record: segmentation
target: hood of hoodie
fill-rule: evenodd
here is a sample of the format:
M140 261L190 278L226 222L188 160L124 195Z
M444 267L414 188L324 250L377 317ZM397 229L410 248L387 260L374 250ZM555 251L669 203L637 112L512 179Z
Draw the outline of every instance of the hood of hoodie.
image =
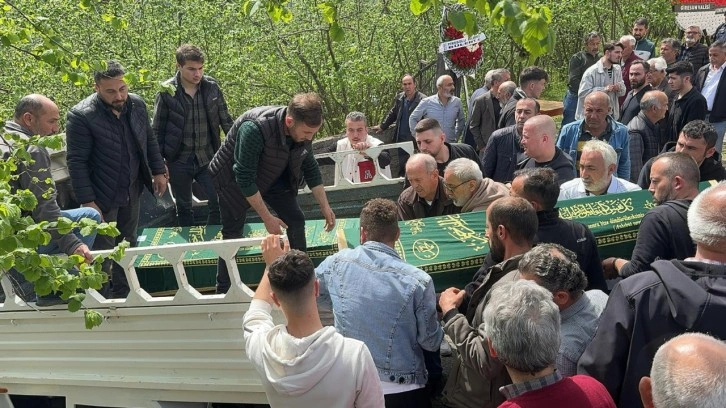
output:
M276 327L267 334L263 355L263 362L264 374L271 385L277 392L284 395L295 396L302 395L317 385L326 375L343 351L344 343L344 338L338 335L334 327L326 327L305 338L296 338L290 335L284 325Z

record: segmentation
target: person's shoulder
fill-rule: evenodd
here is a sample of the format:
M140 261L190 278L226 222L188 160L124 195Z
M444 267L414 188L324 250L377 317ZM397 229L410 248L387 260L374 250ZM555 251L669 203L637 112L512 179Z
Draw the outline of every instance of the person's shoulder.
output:
M563 126L560 131L560 136L567 135L569 135L577 132L583 121L584 120L577 120L573 122L571 122Z
M565 182L561 184L560 189L562 191L568 190L575 189L582 183L582 179L580 178L575 178L573 179Z
M507 137L513 135L516 130L516 125L517 124L498 129L492 133L491 137L490 138L490 142L493 140L502 138Z
M617 177L614 176L620 184L622 186L623 190L628 192L633 191L639 191L643 189L640 186L625 179Z

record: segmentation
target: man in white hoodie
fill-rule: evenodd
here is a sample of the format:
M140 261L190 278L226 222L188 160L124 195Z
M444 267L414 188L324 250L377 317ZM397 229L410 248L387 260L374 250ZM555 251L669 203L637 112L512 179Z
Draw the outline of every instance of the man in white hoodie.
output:
M272 407L384 407L384 400L378 373L368 348L362 341L343 337L332 327L323 327L319 317L316 300L319 293L319 286L311 259L303 252L289 249L288 245L277 235L269 235L262 243L262 252L267 266L243 322L247 356L260 375L269 402ZM271 313L272 304L279 306L287 320L287 324L274 325Z

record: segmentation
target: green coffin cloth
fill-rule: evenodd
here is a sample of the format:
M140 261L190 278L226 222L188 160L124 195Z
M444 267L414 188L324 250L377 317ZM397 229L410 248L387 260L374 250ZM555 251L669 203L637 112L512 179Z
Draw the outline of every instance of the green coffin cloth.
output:
M485 212L474 212L464 214L436 217L400 222L401 235L395 249L405 261L424 270L432 276L437 292L451 286L462 287L469 282L488 252L488 241L485 237ZM640 221L647 211L654 207L652 196L648 191L632 192L564 201L559 204L561 218L577 220L587 225L596 237L601 258L614 256L629 259L634 246ZM146 246L205 241L221 238L218 226L209 227L173 228L159 228L145 229L138 245ZM156 255L146 255L135 262L141 286L149 292L162 292L176 289L176 282L170 264ZM190 283L197 288L209 288L215 286L216 258L211 251L188 252L184 261ZM308 246L308 253L316 265L338 250L335 232L324 232L324 220L308 220L306 224L306 235ZM265 266L258 247L240 250L237 256L242 281L250 285L257 285ZM340 219L335 227L342 230L348 247L359 246L359 219ZM266 235L263 223L245 225L244 236L249 238ZM710 183L701 183L700 189L708 187Z

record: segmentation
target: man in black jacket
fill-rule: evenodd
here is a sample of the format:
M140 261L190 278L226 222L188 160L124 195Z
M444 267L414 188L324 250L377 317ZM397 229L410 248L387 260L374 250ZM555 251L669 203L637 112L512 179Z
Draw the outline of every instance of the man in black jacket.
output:
M156 97L152 126L170 175L169 181L175 198L178 222L179 226L190 226L194 223L192 207L192 184L194 180L205 190L209 210L207 225L216 225L220 224L219 204L208 169L209 162L220 146L220 128L226 135L233 123L222 92L214 79L203 75L205 57L199 48L185 43L176 50L177 74L165 83L175 88L175 93L159 92Z
M482 160L483 170L483 175L498 182L505 183L511 182L517 165L526 158L521 143L521 139L525 122L529 119L539 114L540 106L536 99L532 98L524 98L517 101L515 112L515 116L516 124L498 130L493 133L485 149L484 156Z
M470 145L463 143L453 143L445 142L446 136L442 130L438 121L432 118L424 118L415 126L416 140L419 152L431 155L435 159L439 175L443 175L446 167L451 161L460 158L466 158L478 163L480 170L483 170L481 160L475 151Z
M698 195L699 169L694 160L685 153L668 152L658 156L652 165L650 190L657 206L648 211L641 220L635 245L630 261L618 258L608 258L603 261L603 268L607 278L626 277L647 270L652 262L659 259L684 259L695 254L695 247L690 238L686 217L687 211L693 199Z
M712 125L702 120L696 120L687 124L680 133L677 143L667 143L661 153L676 151L686 153L694 159L699 166L700 176L700 181L716 180L717 181L726 180L726 172L720 160L720 155L715 154L716 133ZM642 170L638 179L638 183L644 190L650 187L650 177L651 169L654 159L654 157L644 165Z
M139 199L144 186L158 196L162 196L166 190L168 177L157 141L151 128L145 103L139 96L129 93L124 79L125 69L116 61L112 60L107 63L106 71L94 73L94 88L96 92L77 104L67 113L67 161L73 190L78 201L85 207L92 207L101 213L105 222L115 221L120 232L119 237L97 236L93 249L109 249L122 240L127 240L132 246L136 245L139 214ZM114 296L125 297L129 290L124 271L118 264L113 264L112 289Z
M298 186L301 180L305 180L321 209L327 232L335 226L335 216L328 202L318 165L312 153L311 141L323 122L322 102L316 93L296 94L287 106L268 106L251 109L236 119L223 144L210 162L210 172L219 198L223 239L242 238L247 212L250 208L256 211L262 220L268 233L280 235L285 227L291 248L306 251L305 217L297 201ZM219 259L217 273L217 293L226 293L232 282L225 262ZM269 210L268 206L274 210L276 215Z
M726 212L713 210L726 208L726 184L722 183L706 190L696 197L688 211L688 228L697 248L694 257L683 260L662 260L652 263L649 271L639 273L623 280L614 287L600 321L595 336L579 361L578 373L592 376L606 387L619 407L642 407L638 390L639 382L648 375L656 350L669 339L685 332L705 332L719 338L726 338L726 325L722 324L726 311Z
M376 134L387 129L395 123L396 127L393 142L398 143L409 141L413 141L412 134L409 124L409 118L411 114L426 95L417 91L415 79L411 74L405 74L402 79L402 86L403 92L399 92L394 99L394 104L380 125L371 127ZM405 166L410 155L402 149L398 149L398 157L399 167L397 177L405 177Z
M707 108L706 100L693 85L695 81L695 74L692 66L690 62L680 61L668 66L666 70L668 77L668 83L670 87L677 95L669 111L668 118L668 122L664 144L671 141L675 141L678 137L682 128L688 123L694 120L706 120Z
M555 171L550 168L530 168L516 171L511 187L511 195L523 198L530 202L537 212L538 223L538 230L536 236L536 243L557 243L577 254L577 261L580 267L587 277L588 283L587 290L596 289L607 291L607 287L603 273L597 248L597 242L594 236L587 226L578 222L560 218L558 208L555 208L560 191Z

